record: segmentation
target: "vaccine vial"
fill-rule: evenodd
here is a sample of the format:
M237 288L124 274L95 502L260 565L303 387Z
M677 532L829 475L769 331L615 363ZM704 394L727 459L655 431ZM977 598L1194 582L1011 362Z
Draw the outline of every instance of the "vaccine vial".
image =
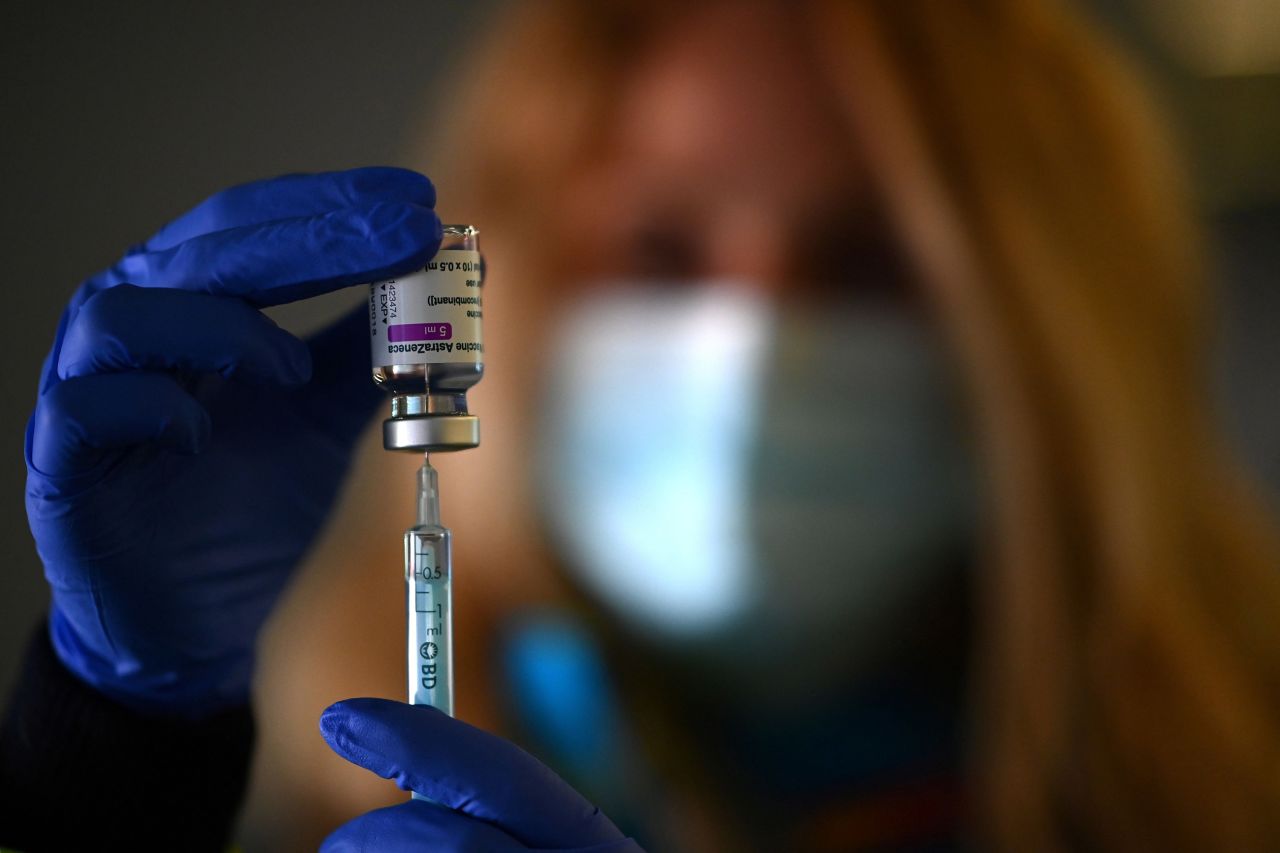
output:
M369 309L373 380L392 394L391 417L384 422L384 445L388 450L445 451L476 447L479 442L479 420L467 410L466 392L483 376L482 301L483 276L477 229L469 225L444 225L440 249L425 267L395 279L371 283Z

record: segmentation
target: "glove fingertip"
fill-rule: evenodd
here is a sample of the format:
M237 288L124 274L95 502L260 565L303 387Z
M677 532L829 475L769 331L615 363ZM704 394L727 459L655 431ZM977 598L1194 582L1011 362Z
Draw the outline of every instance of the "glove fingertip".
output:
M321 718L322 725L325 720L330 718L334 720L365 711L371 703L387 702L391 700L381 700L373 698L351 698L337 701L329 705L322 711Z
M384 706L397 706L403 704L384 699L364 697L341 700L331 704L322 711L319 722L321 731L328 741L333 736L348 732L352 729L351 723L360 724L371 721L372 717L380 716Z
M324 709L319 719L319 727L323 738L336 753L352 761L351 721L353 716L353 704L361 700L345 700L333 704Z
M344 708L332 706L322 713L320 721L321 735L329 747L338 755L345 760L385 778L391 778L397 769L376 750L371 750L362 741L359 720L353 720Z
M151 438L158 444L179 453L193 455L203 452L209 444L212 433L212 420L206 408L192 397L177 390L175 386L170 396L170 406L162 416Z
M419 203L429 208L434 208L436 203L437 196L434 184L427 176L412 170L407 170L412 176L411 181L420 199Z
M412 705L378 698L355 698L336 703L325 709L320 718L321 734L332 749L345 759L386 778L395 778L414 759L411 744L427 742L439 719L450 720L442 711L426 705Z
M440 218L432 208L413 203L399 202L380 202L368 208L367 215L373 238L395 242L406 240L408 244L429 249L433 255L443 237L443 228Z
M286 383L290 385L303 385L309 382L313 375L313 361L310 349L304 341L290 335L292 343L287 350L287 361L288 369L284 378Z
M389 187L393 186L409 201L430 208L434 207L436 200L436 191L433 183L426 175L411 169L392 166L373 166L351 171L359 189Z
M210 442L212 431L211 419L208 412L196 402L194 411L180 423L170 427L166 425L164 437L170 440L172 447L182 453L196 455L204 451Z
M343 703L339 702L331 705L324 709L319 719L319 728L323 738L332 746L337 732L341 725L344 714L341 707Z

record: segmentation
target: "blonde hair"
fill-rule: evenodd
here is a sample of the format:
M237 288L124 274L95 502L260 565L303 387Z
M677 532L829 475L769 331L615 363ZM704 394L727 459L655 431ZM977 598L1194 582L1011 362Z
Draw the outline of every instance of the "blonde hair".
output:
M1280 540L1216 435L1205 373L1203 273L1179 169L1135 75L1102 37L1058 0L832 0L790 5L788 14L805 16L815 50L847 114L851 155L868 161L945 330L966 366L993 496L988 562L977 574L978 637L972 787L979 832L1001 849L1274 849L1280 846L1280 733L1276 689L1280 666ZM561 241L539 206L591 145L645 37L669 24L680 4L547 0L516 5L470 72L471 88L452 102L438 183L450 204L504 237L506 256L527 282L553 276Z

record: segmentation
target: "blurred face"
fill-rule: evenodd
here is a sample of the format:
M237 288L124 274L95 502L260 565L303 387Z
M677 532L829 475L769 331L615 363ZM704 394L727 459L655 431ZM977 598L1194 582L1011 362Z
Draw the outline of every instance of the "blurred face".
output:
M811 65L794 25L775 4L728 2L705 6L659 37L625 89L603 155L578 173L567 191L568 217L590 253L581 259L580 279L739 280L761 287L844 284L889 289L902 286L891 248L846 130L838 120L826 84Z
M848 130L818 69L811 65L799 31L778 4L735 2L702 6L657 38L624 87L601 153L576 171L566 189L564 226L574 237L573 299L564 302L568 321L552 333L551 388L541 400L540 501L570 570L643 641L653 642L720 678L719 685L758 694L758 669L769 666L785 705L806 694L818 699L883 648L896 646L918 594L947 565L963 520L964 460L957 446L948 391L930 331L911 308L911 289Z

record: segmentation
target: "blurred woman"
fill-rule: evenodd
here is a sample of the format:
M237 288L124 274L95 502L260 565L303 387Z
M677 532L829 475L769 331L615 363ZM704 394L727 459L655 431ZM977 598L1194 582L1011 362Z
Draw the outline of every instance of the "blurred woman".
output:
M554 0L512 6L447 93L424 153L446 214L485 233L489 376L473 396L486 425L483 450L441 463L446 521L457 535L458 710L481 725L511 725L523 696L501 680L504 625L531 606L576 609L603 644L625 731L645 768L614 769L642 800L632 816L655 849L861 849L974 841L1001 849L1272 849L1280 842L1277 701L1280 542L1219 437L1206 387L1204 275L1180 172L1132 70L1088 23L1058 0L641 3ZM265 728L249 825L335 820L396 797L297 736L328 700L360 691L400 695L399 505L408 506L409 466L371 449L350 494L378 493L377 506L354 505L274 629L260 689ZM613 564L574 525L597 526L588 504L612 496L611 455L656 461L690 447L687 404L735 387L759 405L743 445L768 456L734 495L784 484L795 489L800 512L758 514L735 528L772 555L764 567L727 556L723 584L697 562L700 533L674 534L672 578L626 585L646 546L615 542ZM764 364L734 385L692 383L660 353L664 343L688 345L692 364L761 359L677 328L690 315L717 329L765 311ZM569 367L623 357L584 329L616 329L615 343L640 324L651 330L652 360L594 379ZM687 493L694 514L706 510L698 471L667 471L656 502ZM703 632L697 593L748 602ZM576 461L605 480L597 491L555 483ZM573 382L620 394L575 409ZM629 400L645 437L626 436L617 408ZM608 783L575 780L610 811ZM694 615L667 632L661 616L681 607ZM646 513L644 497L631 494L617 506ZM778 452L812 446L818 462ZM770 611L795 624L760 628ZM815 387L791 397L798 376Z

